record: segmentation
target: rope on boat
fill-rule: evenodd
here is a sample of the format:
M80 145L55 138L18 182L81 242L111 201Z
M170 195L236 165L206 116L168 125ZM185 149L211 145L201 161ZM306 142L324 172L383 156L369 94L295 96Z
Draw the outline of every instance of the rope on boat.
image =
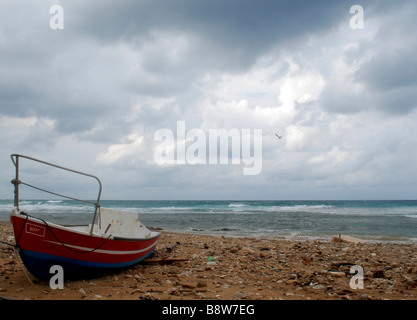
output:
M18 245L18 243L23 232L25 226L28 219L28 217L26 217L25 222L21 230L17 239L16 244L8 243L9 242L0 241L0 243L7 245L11 247L12 247L13 253L15 255L16 261L20 262L20 267L23 271L28 281L37 289L41 291L41 287L40 289L30 278L27 272L25 267L22 263L22 261L18 258L19 254L20 248ZM15 300L15 299L3 296L0 296L0 300Z
M29 283L39 290L42 291L42 288L41 288L35 284L33 280L31 279L30 278L27 272L25 267L22 262L19 258L19 251L20 249L18 245L16 244L9 243L2 241L0 241L0 243L7 245L12 247L13 253L15 255L15 259L19 265L21 270L22 270L26 277ZM0 300L14 300L16 299L4 296L2 296L0 294Z
M7 242L1 241L0 242L0 243L10 246L13 248L15 248L15 245Z
M101 248L112 236L112 234L109 235L100 245L95 248L88 251L82 251L74 249L69 247L60 240L55 234L50 227L48 223L44 220L40 218L36 217L33 217L43 222L55 239L58 242L64 247L69 250L78 253L91 253ZM20 238L23 232L25 226L29 217L30 216L26 213L21 212L21 214L27 215L26 216L26 218L19 235L17 239L16 240L16 244L14 247L18 250L20 250L19 241L20 243Z
M20 249L19 245L20 239L23 233L23 231L25 227L29 217L30 216L26 214L25 222L24 223L21 230L20 231L18 238L16 240L16 249L20 250L19 247Z
M81 251L71 248L66 245L61 241L58 238L54 233L46 221L42 219L38 218L36 218L42 221L46 226L53 236L62 246L71 251L78 253L91 253L99 249L109 240L112 235L111 234L97 247L88 251Z

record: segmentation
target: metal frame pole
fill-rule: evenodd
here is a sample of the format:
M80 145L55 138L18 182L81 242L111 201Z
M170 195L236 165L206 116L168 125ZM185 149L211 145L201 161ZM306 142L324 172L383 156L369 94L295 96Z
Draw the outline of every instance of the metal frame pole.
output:
M15 170L16 168L15 178L12 182L14 185L14 205L17 209L19 211L19 172L19 158L17 155L16 157Z
M95 205L95 210L91 227L90 234L93 234L94 223L96 219L97 215L100 211L100 200L102 188L102 184L98 177L93 175L61 166L44 161L23 155L17 154L12 154L11 157L16 169L16 174L15 178L11 182L16 186L14 191L15 195L14 202L15 207L19 210L19 183L41 191L55 195L74 200L89 203ZM19 180L19 159L20 157L37 162L57 168L96 179L99 185L99 189L97 198L96 202L89 201L67 196L47 190L26 183Z

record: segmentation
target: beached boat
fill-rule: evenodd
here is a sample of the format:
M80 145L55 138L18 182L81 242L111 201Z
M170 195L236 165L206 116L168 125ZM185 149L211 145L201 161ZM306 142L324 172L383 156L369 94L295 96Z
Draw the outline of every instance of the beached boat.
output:
M12 182L15 187L15 197L11 217L17 249L24 264L31 274L40 279L50 279L52 275L51 267L57 265L63 268L65 278L91 276L106 271L116 270L134 265L148 257L154 251L161 233L151 231L140 222L136 213L119 211L100 207L101 181L95 176L22 155L14 154L11 157L16 169L16 175ZM31 216L29 212L22 212L19 207L19 185L25 185L38 190L73 200L83 201L95 205L92 223L88 225L80 225L72 226L53 223L38 217ZM46 190L19 180L19 158L23 158L97 180L99 187L97 201L90 201L78 199Z

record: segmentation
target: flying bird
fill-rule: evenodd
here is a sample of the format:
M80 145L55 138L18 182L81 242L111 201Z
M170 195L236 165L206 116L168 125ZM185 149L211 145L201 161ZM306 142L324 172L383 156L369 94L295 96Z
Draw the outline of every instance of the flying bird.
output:
M279 134L274 134L279 138L277 139L281 139L283 137L278 135Z

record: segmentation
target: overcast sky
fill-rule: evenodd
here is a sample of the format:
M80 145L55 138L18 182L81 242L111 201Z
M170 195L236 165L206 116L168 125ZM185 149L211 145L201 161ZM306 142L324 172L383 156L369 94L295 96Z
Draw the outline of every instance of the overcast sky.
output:
M388 1L256 0L89 0L0 0L0 198L12 198L14 169L9 157L11 153L21 153L97 175L103 181L103 199L279 199L415 199L417 190L417 21L417 7L414 0ZM199 143L209 142L209 131L215 129L238 130L243 145L243 130L250 130L253 154L255 130L262 130L261 172L255 175L245 175L243 154L233 164L231 154L228 164L186 163L161 164L155 161L155 154L162 143L154 137L162 128L172 132L176 143L181 139L176 122L184 123L186 134L200 133ZM90 192L84 193L85 184L72 186L76 181L50 177L50 170L27 170L28 178L53 186L61 181L69 189L90 197ZM59 4L63 10L63 29L53 29L61 16L50 8ZM363 7L363 29L358 29L359 11L349 12L354 4ZM207 146L206 159L213 155ZM185 150L193 144L188 140Z

